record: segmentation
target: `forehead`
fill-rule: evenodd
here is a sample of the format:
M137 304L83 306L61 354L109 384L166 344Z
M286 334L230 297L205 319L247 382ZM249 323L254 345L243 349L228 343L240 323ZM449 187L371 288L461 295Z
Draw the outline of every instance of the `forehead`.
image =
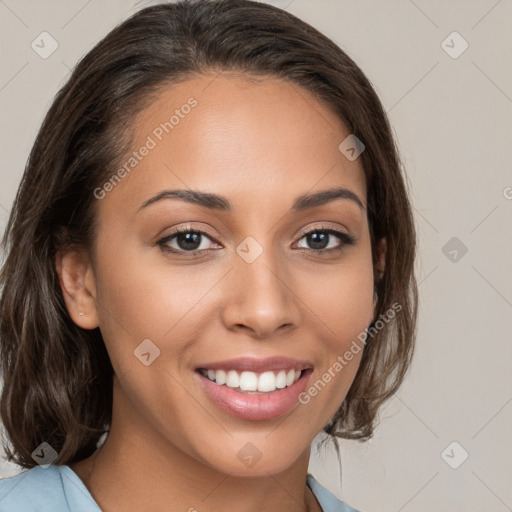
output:
M291 204L294 198L309 191L336 186L346 187L355 192L366 206L366 183L360 159L349 161L337 147L350 133L335 113L299 85L276 78L264 78L249 80L240 75L221 74L217 75L198 76L173 85L161 92L152 103L139 113L132 126L133 138L132 151L137 152L137 161L116 188L111 198L122 196L125 204L139 204L150 195L167 188L189 188L230 196L230 203L243 205L249 199L261 205L274 203L276 199ZM123 164L136 157L127 155Z

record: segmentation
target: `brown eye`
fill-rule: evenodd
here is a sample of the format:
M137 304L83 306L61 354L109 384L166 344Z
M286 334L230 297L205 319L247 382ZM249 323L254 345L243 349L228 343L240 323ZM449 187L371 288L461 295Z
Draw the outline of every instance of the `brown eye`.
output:
M209 250L208 241L213 242L211 238L203 231L186 228L182 228L167 236L157 242L161 249L165 251L176 253L180 252L193 254Z
M355 242L355 238L345 233L329 228L317 228L304 234L301 240L305 239L308 247L300 247L302 248L309 249L313 251L326 252L332 250L340 250L347 245L353 245ZM337 238L339 242L335 242Z

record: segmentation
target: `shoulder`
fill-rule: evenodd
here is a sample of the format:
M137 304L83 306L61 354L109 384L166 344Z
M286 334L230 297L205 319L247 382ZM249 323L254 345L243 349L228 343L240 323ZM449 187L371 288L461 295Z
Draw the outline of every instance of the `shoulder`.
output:
M99 508L83 483L73 471L67 466L50 465L45 468L38 466L12 477L0 479L0 512L14 512L22 510L26 512L67 512L73 510L80 510L86 512L102 512Z
M83 483L73 471L67 466L59 466L51 465L46 468L38 466L12 477L0 479L0 512L15 512L21 510L25 512L66 512L80 509L84 512L102 512ZM337 498L317 481L312 475L308 473L307 482L320 504L324 512L359 512Z
M323 510L323 512L360 512L347 504L341 501L328 490L321 485L312 475L308 473L307 478L307 483L315 495Z

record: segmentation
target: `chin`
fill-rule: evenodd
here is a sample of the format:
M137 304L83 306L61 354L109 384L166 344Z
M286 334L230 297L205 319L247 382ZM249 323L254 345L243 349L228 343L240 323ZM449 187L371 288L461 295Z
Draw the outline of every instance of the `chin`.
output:
M264 438L256 438L251 441L249 435L246 441L231 439L230 446L217 445L217 450L201 457L207 465L222 473L228 474L233 477L265 477L282 473L295 464L297 460L306 450L309 455L309 446L290 445L289 439L278 439L278 432L269 434L277 436L275 444Z

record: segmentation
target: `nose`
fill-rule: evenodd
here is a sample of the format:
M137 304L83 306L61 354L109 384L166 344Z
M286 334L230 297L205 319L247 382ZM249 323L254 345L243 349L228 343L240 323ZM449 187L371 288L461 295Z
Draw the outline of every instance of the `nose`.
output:
M284 268L285 263L277 264L270 251L264 251L256 260L250 263L240 257L236 256L233 268L225 285L228 289L222 315L225 326L230 330L248 330L254 338L267 338L280 331L291 330L298 327L300 320L300 299L293 291L293 281L290 275Z

